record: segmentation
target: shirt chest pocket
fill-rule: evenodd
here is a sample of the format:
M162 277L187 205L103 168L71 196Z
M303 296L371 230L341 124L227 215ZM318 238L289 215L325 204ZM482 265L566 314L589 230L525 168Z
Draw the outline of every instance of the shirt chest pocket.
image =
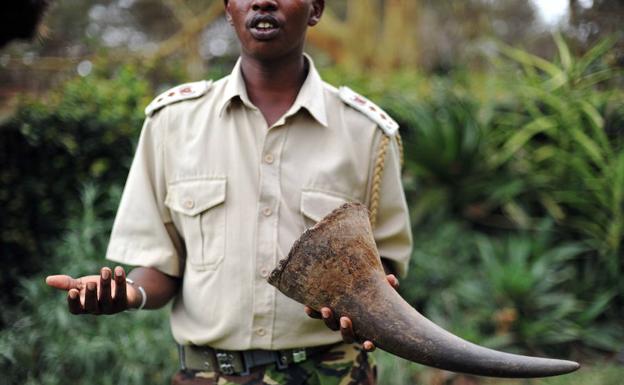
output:
M169 185L165 201L165 205L178 214L178 226L186 245L187 257L187 264L197 270L215 270L222 261L225 253L226 215L225 199L226 195L226 178L212 178L196 180L180 181Z
M300 209L304 220L304 224L307 229L313 226L331 212L343 204L344 204L353 200L346 198L323 191L311 190L303 190L301 194L301 202Z

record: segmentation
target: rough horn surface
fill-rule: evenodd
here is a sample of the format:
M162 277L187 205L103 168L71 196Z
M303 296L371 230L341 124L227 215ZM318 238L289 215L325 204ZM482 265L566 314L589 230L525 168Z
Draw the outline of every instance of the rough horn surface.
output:
M446 331L424 317L407 303L387 282L370 226L367 207L351 202L336 209L316 225L307 231L296 241L288 255L271 274L268 281L286 295L317 310L326 306L331 308L337 316L348 316L352 321L355 335L360 340L370 340L381 349L414 362L446 370L485 376L517 378L543 377L569 373L579 368L579 364L575 362L518 355L501 352L479 346L464 340Z

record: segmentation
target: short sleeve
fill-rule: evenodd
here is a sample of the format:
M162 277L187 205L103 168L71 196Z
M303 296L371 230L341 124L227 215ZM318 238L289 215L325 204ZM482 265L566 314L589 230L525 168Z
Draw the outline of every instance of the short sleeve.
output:
M392 139L387 150L380 191L380 199L376 226L373 232L380 255L391 263L396 272L402 277L406 276L412 248L412 238L409 214L401 178L400 153L396 139Z
M124 189L113 227L106 255L108 260L136 266L152 267L172 276L181 276L181 258L169 234L167 226L171 221L170 213L165 205L166 185L163 146L163 134L166 122L166 115L162 113L146 119L142 129L138 145Z

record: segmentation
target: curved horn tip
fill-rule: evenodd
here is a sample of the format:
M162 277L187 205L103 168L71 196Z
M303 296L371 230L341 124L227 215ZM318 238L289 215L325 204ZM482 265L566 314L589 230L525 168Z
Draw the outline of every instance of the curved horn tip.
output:
M581 366L578 362L570 361L564 361L566 366L564 375L565 374L570 373L578 370Z
M545 359L551 362L548 367L536 368L531 369L527 368L522 370L502 373L500 372L492 375L493 377L512 378L539 378L556 376L568 374L578 370L582 366L578 363L573 361L553 359ZM490 374L483 374L487 376Z
M547 377L563 375L571 373L578 370L582 366L578 363L573 361L563 360L556 360L558 365L555 369L546 373L540 377Z

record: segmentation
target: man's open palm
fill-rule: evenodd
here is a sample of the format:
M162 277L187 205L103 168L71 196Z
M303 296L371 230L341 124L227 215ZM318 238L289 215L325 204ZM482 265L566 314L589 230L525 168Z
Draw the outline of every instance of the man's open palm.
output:
M100 275L91 275L78 278L75 279L67 275L54 275L46 277L46 283L51 287L68 292L67 297L69 311L74 314L114 314L128 309L130 304L136 303L139 296L138 292L131 285L127 285L125 271L120 267L116 267L113 276L113 272L108 266L101 269Z

